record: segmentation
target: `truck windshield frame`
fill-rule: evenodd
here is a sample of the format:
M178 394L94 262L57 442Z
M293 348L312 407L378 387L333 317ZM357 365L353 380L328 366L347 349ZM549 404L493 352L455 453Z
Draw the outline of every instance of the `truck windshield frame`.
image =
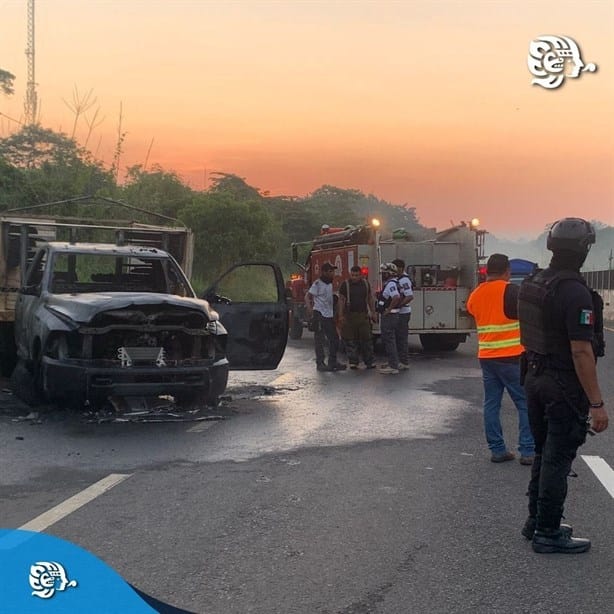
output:
M179 266L170 257L145 254L109 253L86 251L58 251L52 255L49 282L50 293L57 294L123 292L156 293L171 294L195 298L194 292Z

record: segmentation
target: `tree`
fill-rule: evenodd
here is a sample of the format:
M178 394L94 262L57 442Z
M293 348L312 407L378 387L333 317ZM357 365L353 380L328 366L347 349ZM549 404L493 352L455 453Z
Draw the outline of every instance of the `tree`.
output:
M209 191L213 193L222 193L231 194L236 200L260 200L262 197L258 189L248 185L245 179L233 174L216 172L212 174L212 184Z
M16 76L7 71L0 68L0 90L6 95L12 95L14 92L14 88L13 83Z
M48 129L43 128L39 125L29 125L23 127L20 131L6 138L0 140L0 156L15 167L22 168L39 168L46 163L56 164L61 163L66 164L77 160L88 159L91 154L78 146L75 140L71 139L62 133L58 133Z
M214 192L198 195L191 204L181 211L180 218L193 230L195 238L195 254L194 269L195 277L203 284L211 281L235 262L247 260L276 260L279 254L286 251L288 242L278 221L267 209L261 200L238 201L231 192Z
M159 165L154 165L151 171L145 171L141 165L134 165L127 170L126 182L121 191L123 199L132 205L156 212L170 217L177 218L180 210L192 202L195 192L188 186L184 184L176 173L163 170Z
M12 195L7 201L26 204L33 204L65 199L77 196L96 194L102 192L111 194L114 189L114 182L109 172L104 169L101 162L94 160L88 151L78 146L75 141L62 134L45 129L37 125L31 125L4 139L0 139L0 158L4 164L3 174L7 174L9 168L19 176L19 193Z

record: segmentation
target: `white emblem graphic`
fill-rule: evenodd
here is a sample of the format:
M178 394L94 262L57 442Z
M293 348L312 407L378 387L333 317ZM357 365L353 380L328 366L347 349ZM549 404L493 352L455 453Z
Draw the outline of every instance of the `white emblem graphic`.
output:
M77 586L77 580L68 580L66 572L63 566L56 562L38 562L30 566L29 584L33 590L31 595L46 599L53 597L56 591L63 591L68 588Z
M597 66L593 63L585 64L582 59L579 48L575 41L565 36L553 36L549 35L538 37L530 43L529 52L527 62L529 70L536 78L532 79L532 84L536 84L548 89L556 89L562 84L566 77L571 78L578 78L582 72L596 72ZM570 66L566 73L566 64Z

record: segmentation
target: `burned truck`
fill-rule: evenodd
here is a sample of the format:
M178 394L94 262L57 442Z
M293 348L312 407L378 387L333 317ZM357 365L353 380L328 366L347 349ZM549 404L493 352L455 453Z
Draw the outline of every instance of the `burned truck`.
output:
M148 397L171 394L180 404L215 404L226 387L229 369L275 369L284 354L288 321L281 270L274 263L245 263L233 266L207 291L208 300L198 298L174 254L153 244L173 245L189 271L191 264L191 233L186 229L150 226L139 228L140 245L125 241L137 231L129 226L111 226L119 239L114 243L51 240L60 223L74 230L102 230L104 225L60 222L56 219L13 218L1 220L20 240L22 260L28 261L13 303L14 356L4 344L5 362L14 357L17 363L11 377L15 393L30 404L52 401L74 406L99 405L114 397ZM36 245L30 258L29 251L34 236Z

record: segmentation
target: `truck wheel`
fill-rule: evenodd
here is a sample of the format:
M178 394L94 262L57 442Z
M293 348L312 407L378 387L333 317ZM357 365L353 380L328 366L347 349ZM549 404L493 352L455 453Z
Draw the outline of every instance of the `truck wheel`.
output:
M11 375L10 384L14 394L22 401L31 406L39 406L42 402L42 398L37 388L34 375L27 367L23 360L19 360L16 365Z
M303 330L303 325L302 321L297 318L292 318L290 323L289 334L289 339L297 340L302 338Z
M457 349L461 340L459 334L420 334L419 337L422 346L425 352L448 351L453 351Z

